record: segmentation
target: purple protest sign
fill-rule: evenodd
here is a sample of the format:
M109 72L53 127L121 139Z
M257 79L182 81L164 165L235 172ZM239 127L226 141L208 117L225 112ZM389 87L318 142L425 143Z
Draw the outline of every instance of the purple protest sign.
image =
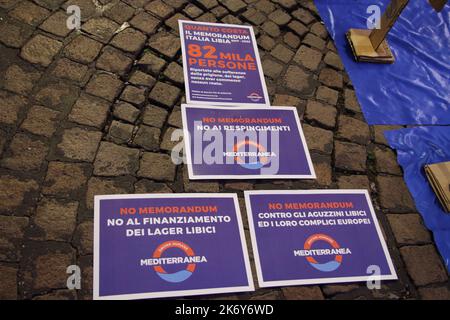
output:
M395 280L397 276L368 194L366 190L310 190L308 191L245 191L245 197L259 286L263 287L333 283L362 281Z
M179 20L179 24L183 58L183 64L187 103L215 105L267 106L270 104L255 36L251 26L246 26L188 21Z
M315 179L315 173L298 116L296 108L292 107L212 107L204 106L182 105L182 116L184 132L184 138L190 179L259 179L280 178L287 179L293 178Z
M254 289L243 227L236 194L151 194L149 195L115 195L95 197L94 253L94 299L138 299L250 291Z

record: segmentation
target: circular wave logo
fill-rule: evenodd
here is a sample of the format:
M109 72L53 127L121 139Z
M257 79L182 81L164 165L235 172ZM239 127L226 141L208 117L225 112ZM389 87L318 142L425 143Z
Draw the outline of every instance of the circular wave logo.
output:
M238 164L247 169L256 170L261 168L267 164L269 163L269 158L266 156L258 156L259 160L254 162L247 163L243 157L239 156L235 156L235 159ZM241 149L245 149L246 146L251 146L255 147L258 151L258 152L265 153L267 152L266 148L256 142L248 140L245 140L234 145L233 151L236 153L239 153Z
M320 263L311 255L307 255L306 258L310 265L316 269L323 272L331 272L339 268L342 262L343 256L339 254L334 255L334 259L325 263ZM308 250L308 252L314 251L318 251L327 253L328 251L332 252L333 251L328 249L318 250L311 250L314 243L319 241L323 241L329 244L332 248L337 250L341 248L337 241L331 237L327 235L323 234L314 234L308 238L305 242L304 247L305 250Z
M255 92L252 93L248 96L246 97L248 98L253 102L257 102L261 100L263 97L259 94Z
M169 273L160 265L154 265L153 267L159 277L168 282L177 283L182 282L186 280L191 277L196 267L196 263L189 263L185 269L173 273ZM178 241L168 241L163 243L154 250L153 257L155 259L159 259L165 251L172 248L176 248L180 249L189 257L194 257L195 255L194 250L186 244L182 242Z

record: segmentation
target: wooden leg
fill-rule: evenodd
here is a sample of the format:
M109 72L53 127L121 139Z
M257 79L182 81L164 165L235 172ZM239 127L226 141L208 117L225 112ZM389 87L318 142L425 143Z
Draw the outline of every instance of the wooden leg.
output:
M387 34L395 23L398 18L403 10L406 6L410 0L392 0L389 4L381 19L380 29L373 29L369 37L371 42L374 49L377 50L386 38Z

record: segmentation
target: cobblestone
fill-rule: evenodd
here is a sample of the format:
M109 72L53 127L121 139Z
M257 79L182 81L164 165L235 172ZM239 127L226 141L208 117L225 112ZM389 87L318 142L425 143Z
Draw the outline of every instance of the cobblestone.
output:
M398 177L388 176L378 176L377 178L379 197L380 202L381 206L395 213L400 212L415 212L415 207L413 201L407 188L402 178Z
M294 52L293 52L287 47L281 44L280 44L276 46L275 47L271 52L271 55L277 59L285 63L287 63L291 60L294 55Z
M29 1L22 2L12 10L9 13L9 15L16 19L32 26L36 26L42 22L49 14L49 11Z
M306 46L301 46L299 50L297 52L294 58L294 61L302 65L310 70L314 71L318 69L319 65L322 60L322 54L319 50L312 49Z
M93 250L93 234L94 226L92 221L86 221L81 223L80 223L77 228L74 235L74 242L76 246L79 250L82 255L92 254Z
M324 298L322 293L319 287L317 286L304 286L302 287L288 287L282 288L282 290L284 297L288 300L323 300Z
M119 146L113 143L103 142L100 145L97 156L94 163L94 174L98 176L110 176L131 175L135 174L138 168L139 154L139 150L136 149Z
M280 9L277 10L269 14L268 18L274 22L278 25L283 26L289 23L291 19L291 16L284 11Z
M0 42L4 44L9 47L19 48L30 38L33 33L33 29L29 26L20 22L10 20L12 21L6 21L0 22Z
M37 191L39 187L38 183L34 180L30 179L24 179L16 178L10 175L2 175L0 181L0 213L11 213L15 209L21 206L26 205L30 200L34 202L34 197L29 198Z
M162 128L164 124L167 117L168 113L164 108L162 108L152 105L150 105L145 108L142 121L144 124L158 128Z
M317 49L322 50L325 48L326 42L322 39L318 37L311 33L308 33L305 37L303 41L303 43L307 44L308 45Z
M21 53L21 57L29 62L39 64L45 67L49 65L52 61L54 57L59 51L62 47L62 43L58 41L48 37L40 35L36 35L36 36L30 39L22 48Z
M9 150L7 150L6 155L1 162L1 166L12 170L25 171L31 171L40 169L47 154L49 148L42 141L35 139L23 134L17 134L11 142Z
M401 175L402 173L401 169L397 163L395 154L392 150L388 149L383 149L379 147L375 147L376 168L378 172L396 175Z
M111 20L103 17L96 17L91 19L90 19L85 23L83 24L81 29L86 32L90 34L93 38L103 43L108 43L115 31L119 26L118 24Z
M434 283L443 282L448 280L447 274L433 245L426 245L424 246L407 246L400 249L401 254L404 260L409 273L414 283L418 286L422 286Z
M177 101L179 94L180 96L180 91L181 90L176 87L166 83L162 82L157 82L156 84L150 93L149 96L150 99L165 106L170 108Z
M41 77L41 73L33 69L27 69L23 68L18 65L12 65L5 71L4 88L21 95L26 95L30 93L35 84L39 79Z
M18 269L13 267L6 266L0 265L0 299L5 300L14 300L18 298L17 289L17 277Z
M309 100L307 104L306 111L306 119L312 120L317 122L325 126L330 128L334 128L336 123L336 118L337 112L336 108L330 105L327 105L317 101Z
M137 108L130 104L129 103L120 101L114 107L114 111L113 113L116 118L132 123L136 121L138 117L140 112Z
M354 118L347 116L341 115L338 120L338 136L345 139L364 145L368 144L370 140L370 133L368 125L364 122Z
M174 62L171 62L167 67L164 72L164 76L176 83L179 84L183 84L184 82L184 76L182 67L178 64Z
M314 93L315 81L313 75L306 72L296 66L290 66L287 71L284 79L286 87L291 90L296 92L305 97L310 96Z
M366 169L366 160L367 156L366 151L364 147L353 143L344 142L340 141L335 141L335 165L336 167L344 170L364 172Z
M94 205L94 196L97 195L122 194L130 193L133 189L133 182L127 179L121 179L117 178L113 179L109 178L92 177L88 182L86 196L86 207L89 209L93 209Z
M67 111L75 102L79 94L79 88L75 86L59 81L45 84L42 88L38 89L35 97L35 101L44 106L52 108L58 111Z
M326 154L331 154L333 150L333 132L331 131L316 127L311 126L304 123L303 128L304 132L307 143L310 150L318 151L322 152Z
M321 86L317 89L316 96L317 100L320 100L327 103L332 105L336 105L338 100L338 95L339 95L338 91L332 89L325 86Z
M124 54L119 50L112 47L105 47L105 48L100 55L96 63L96 67L103 70L123 76L130 68L133 62L133 60Z
M153 87L156 82L155 78L148 74L137 70L131 76L129 80L129 82L133 84L138 86L149 87Z
M88 72L88 67L84 65L70 60L65 58L57 60L55 68L52 70L52 74L58 78L70 80L78 83L82 83L85 79Z
M49 138L54 134L57 128L57 122L60 112L47 108L39 106L33 106L29 111L26 118L22 124L21 128L30 132L36 135L40 135Z
M54 246L56 247L48 246L44 248L47 244L45 241L41 243L33 243L32 246L25 248L25 255L26 259L23 262L25 263L24 278L31 283L30 289L36 292L43 292L52 288L65 288L66 286L67 277L65 272L68 266L74 263L75 254L72 248L66 244L61 243Z
M177 53L180 50L181 46L178 38L172 34L164 32L160 32L154 36L149 39L149 46L153 49L169 58L173 58Z
M361 108L356 97L355 91L351 90L345 90L345 108L351 111L356 112L361 112Z
M339 189L361 189L370 190L370 185L368 177L364 175L350 175L348 176L344 175L339 177L338 177L337 181Z
M421 220L420 216L417 214L388 214L387 217L393 231L397 243L404 245L421 244L426 244L431 242L431 238L429 233L426 229Z
M34 238L45 240L65 241L69 241L76 226L76 218L78 206L78 202L72 201L63 201L44 198L39 202L34 219L36 226L44 233Z
M121 100L128 102L137 106L144 104L146 100L147 90L143 88L139 88L134 86L129 85L127 86L126 86L122 93L120 97Z
M117 96L122 89L123 85L122 81L118 78L110 74L104 73L98 73L93 76L88 83L86 87L86 92L95 96L103 98L109 101L113 101Z
M265 59L262 61L262 65L265 75L266 75L273 79L277 79L283 70L283 66L282 64L271 59Z
M117 121L113 121L109 129L108 136L109 140L110 140L118 144L122 144L131 142L132 135L134 130L134 126L129 124L124 123Z
M3 216L0 215L0 229L2 232L0 235L0 259L3 261L8 261L10 262L19 261L21 255L20 252L20 247L22 239L24 236L27 227L29 223L29 218L25 217ZM1 288L0 290L0 296L1 294Z
M319 77L319 81L326 85L330 87L339 89L343 87L343 78L341 74L334 70L330 68L324 68L320 73Z
M69 58L73 60L78 62L87 64L93 62L100 52L102 45L101 43L90 38L84 35L79 35L73 39L64 49L64 54Z
M431 287L429 288L419 288L419 292L423 300L450 300L450 291L448 287Z
M131 28L127 28L113 37L111 43L113 46L124 51L132 53L137 53L144 47L146 40L146 36L141 32L135 29Z
M102 128L106 120L108 113L110 105L108 102L102 99L85 94L82 94L77 101L73 107L71 112L69 115L69 120L83 125L92 126L98 128Z
M140 164L140 168L137 174L140 177L147 178L158 181L173 181L175 178L175 171L176 167L173 163L169 155L163 154L153 153L147 152L142 155Z
M160 23L159 20L158 20L151 15L144 12L141 12L135 16L130 20L130 24L134 27L138 29L147 34L149 34L154 33L157 29Z
M130 6L123 2L119 1L113 6L109 8L104 12L105 16L111 19L120 24L121 24L127 21L133 17L135 10Z
M165 19L169 17L174 11L174 9L160 0L156 0L151 2L145 6L145 9L151 13L162 19Z
M81 163L69 163L54 161L49 163L46 175L42 192L46 195L54 195L68 198L76 196L80 192L87 181L89 175L92 171L89 166Z
M61 142L57 146L58 151L66 158L76 160L90 162L94 160L96 152L102 136L101 132L97 131L86 130L81 128L72 128L65 130L62 136Z
M27 101L24 97L17 95L11 94L5 91L0 91L0 123L8 125L14 125L17 121L20 113L23 109Z
M141 125L139 128L133 141L135 144L147 150L152 151L157 151L159 148L159 143L161 132L161 130L157 128L149 127L150 126Z

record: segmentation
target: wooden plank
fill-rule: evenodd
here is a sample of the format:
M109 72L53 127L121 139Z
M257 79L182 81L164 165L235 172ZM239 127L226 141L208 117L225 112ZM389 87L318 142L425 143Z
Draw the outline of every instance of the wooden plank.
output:
M386 37L388 33L400 15L403 10L409 2L409 0L392 0L383 14L380 25L380 29L373 29L369 37L375 51L379 47Z

